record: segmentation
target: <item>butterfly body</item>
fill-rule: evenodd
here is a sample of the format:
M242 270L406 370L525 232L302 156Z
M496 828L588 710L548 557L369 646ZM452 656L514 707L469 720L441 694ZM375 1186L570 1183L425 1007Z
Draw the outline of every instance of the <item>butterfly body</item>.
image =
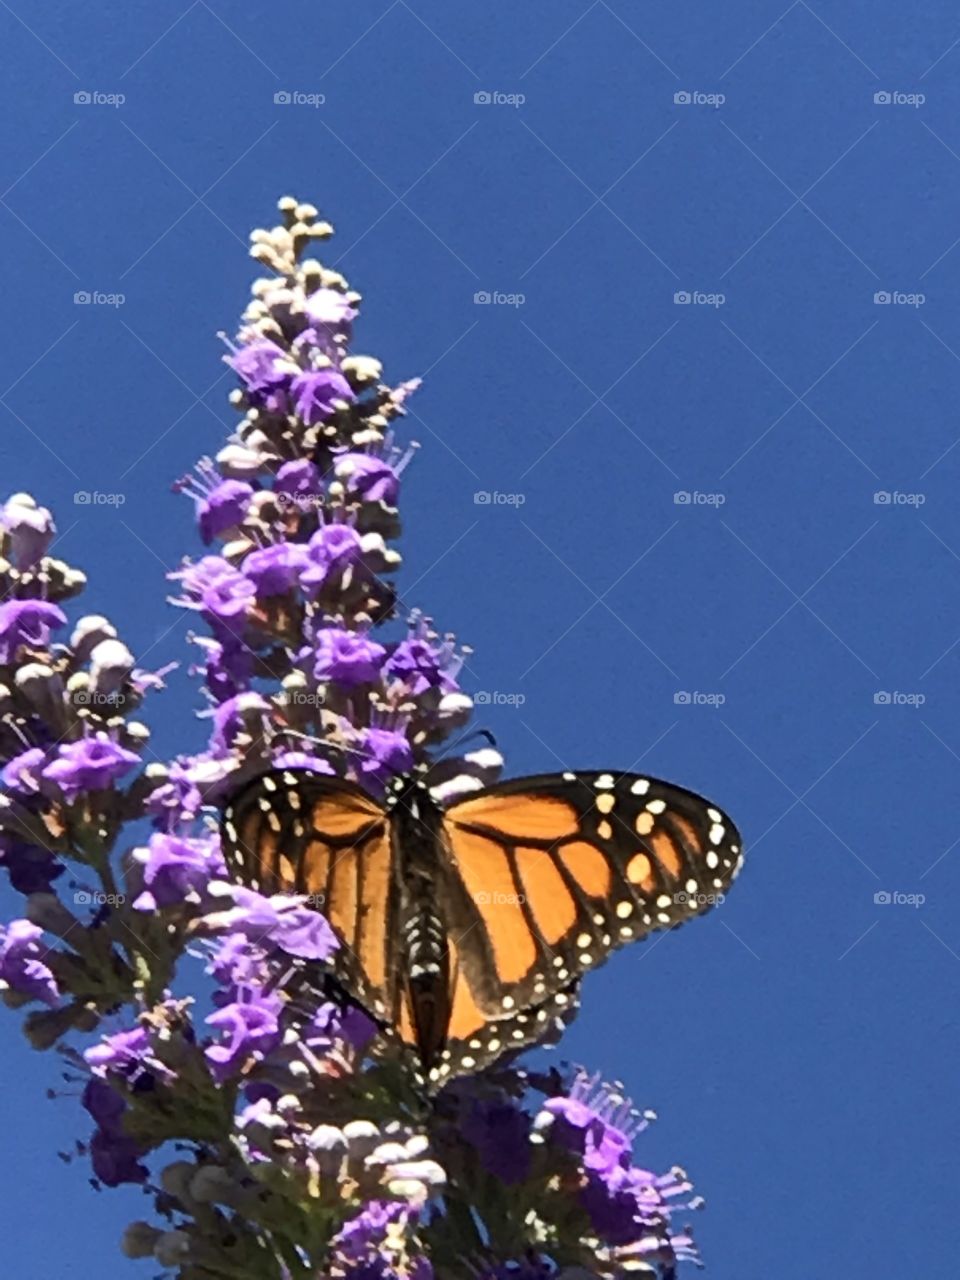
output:
M326 915L343 944L333 960L337 981L401 1047L429 1088L537 1042L575 1009L580 978L618 947L699 914L721 899L742 863L738 833L728 818L696 794L650 778L599 772L567 773L512 780L439 805L420 774L394 780L383 803L343 779L297 770L283 770L257 778L224 810L223 839L227 861L241 880L264 892L303 893Z

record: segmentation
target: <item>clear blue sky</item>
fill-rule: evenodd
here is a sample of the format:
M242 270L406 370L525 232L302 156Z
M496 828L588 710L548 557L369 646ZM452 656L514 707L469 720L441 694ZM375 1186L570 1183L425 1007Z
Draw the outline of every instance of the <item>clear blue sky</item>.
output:
M244 240L285 191L318 202L339 227L335 253L366 300L357 348L381 355L392 378L427 374L409 432L424 445L406 486L405 594L475 647L473 687L526 697L483 713L517 773L575 766L641 767L718 799L743 829L750 860L729 901L709 918L615 960L592 979L565 1052L616 1077L662 1117L644 1144L653 1165L682 1161L709 1202L695 1224L713 1278L948 1275L957 1258L958 812L960 665L960 311L960 30L954 5L932 0L919 17L889 0L737 0L725 5L554 0L497 3L162 0L88 4L0 2L4 309L0 454L5 491L28 487L58 512L63 554L91 574L88 608L110 613L155 665L186 656L185 623L163 604L165 572L193 542L190 506L168 486L232 424L217 329L232 329L252 275ZM113 1253L124 1221L145 1211L137 1192L96 1195L54 1153L86 1128L76 1103L44 1101L57 1064L26 1049L13 1014L0 1020L4 1090L4 1271L85 1280L150 1271ZM200 744L186 676L154 711L158 753ZM125 493L122 510L73 504L77 489ZM474 504L476 490L524 495L523 507ZM73 304L82 290L126 295L122 306ZM276 92L326 95L324 105L274 104ZM926 895L921 907L874 902L877 892ZM522 305L473 303L479 291L525 295ZM723 705L674 702L678 692L724 696ZM73 103L79 92L126 97L125 103ZM678 305L677 291L726 298ZM725 499L676 504L676 491ZM926 296L879 305L877 292ZM527 99L474 103L479 92ZM876 491L925 500L874 502Z

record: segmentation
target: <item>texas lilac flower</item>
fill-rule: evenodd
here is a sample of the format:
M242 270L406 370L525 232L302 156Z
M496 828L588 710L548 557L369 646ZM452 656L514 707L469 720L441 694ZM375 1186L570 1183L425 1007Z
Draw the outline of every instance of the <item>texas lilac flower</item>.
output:
M224 358L242 380L251 404L271 412L281 413L286 411L286 393L295 371L283 350L274 343L265 339L259 339L231 349L231 354Z
M250 483L229 479L221 482L204 498L197 503L197 519L202 540L207 546L219 535L243 522L254 490Z
M8 558L21 570L31 569L41 560L48 550L57 530L50 511L37 505L30 494L20 493L12 496L0 509L0 527L9 537Z
M194 641L202 648L207 657L204 671L207 687L217 702L222 702L247 688L253 673L254 665L253 655L248 645L226 631L221 631L219 640L208 637L194 637Z
M312 326L342 333L348 337L351 323L357 314L356 309L349 303L344 295L337 290L321 288L306 297L304 309L309 321Z
M40 1001L53 1008L57 1004L61 995L51 969L42 961L48 950L39 944L44 930L24 919L13 920L5 929L0 927L0 984L18 993Z
M220 985L233 988L262 983L265 976L265 953L263 949L252 944L246 934L239 932L228 935L220 940L209 961L207 971Z
M24 796L35 795L39 790L39 777L41 770L47 759L47 753L39 748L29 748L13 758L4 768L1 775L4 786L10 790Z
M356 398L344 376L332 367L302 372L294 379L291 389L297 413L308 426L328 420L333 414L338 402L350 402Z
M152 1085L158 1076L170 1081L175 1074L159 1062L154 1053L150 1034L146 1027L140 1026L129 1030L114 1033L85 1051L84 1058L94 1075L103 1078L111 1074L121 1077L133 1086L140 1089Z
M300 581L306 593L312 594L324 587L335 574L340 574L350 565L358 563L362 554L361 540L355 529L348 525L336 523L322 526L312 537L306 548L306 554L300 574Z
M243 575L253 583L258 600L288 594L296 584L300 573L307 563L307 553L304 545L283 542L250 552L243 561Z
M176 602L185 607L204 611L216 620L231 622L243 615L255 599L255 585L220 556L206 556L196 563L188 565L170 576L181 581L187 598Z
M145 889L132 904L136 910L148 911L182 902L188 894L202 892L211 879L221 877L225 871L218 841L208 838L190 838L155 832L150 838L147 847L135 850L134 857L142 866Z
M553 1137L583 1158L584 1167L605 1176L628 1165L634 1136L646 1128L650 1117L637 1117L623 1097L599 1083L599 1077L588 1077L581 1073L576 1078L568 1096L549 1099L544 1105L538 1120L538 1129L549 1129Z
M334 1242L334 1246L344 1259L355 1261L367 1259L371 1253L377 1251L386 1239L389 1227L404 1220L408 1210L405 1204L395 1201L374 1201L369 1202L361 1213L344 1224Z
M94 1174L104 1185L112 1187L127 1183L142 1183L147 1180L148 1170L140 1161L144 1151L133 1138L127 1135L124 1129L124 1118L127 1108L125 1101L113 1087L101 1080L91 1079L84 1089L82 1104L98 1126L91 1141L91 1154Z
M261 946L274 945L290 955L309 960L326 961L338 949L339 943L325 918L316 910L282 894L267 897L254 890L237 885L219 886L218 892L225 890L235 906L212 917L218 928L241 934Z
M314 640L315 654L314 675L318 680L333 681L347 688L374 681L378 676L385 654L384 648L364 635L347 632L335 627L319 629Z
M66 616L57 605L43 600L10 600L0 605L0 663L12 663L21 648L43 649L49 642L51 629L66 625Z
M365 781L371 783L380 792L392 777L409 772L413 768L414 758L412 748L406 736L398 731L379 728L361 730L360 743L363 754L360 761L360 770Z
M321 774L333 775L335 771L329 761L321 759L301 751L288 751L279 753L273 757L274 767L278 769L302 769Z
M98 791L108 789L141 761L138 755L121 747L104 732L97 732L92 736L59 745L55 759L42 770L43 778L58 785L68 800L73 800L83 791Z
M263 717L270 715L271 706L260 694L248 691L237 695L225 701L215 708L212 714L213 728L210 735L210 745L213 755L228 755L238 734L249 731L250 727L258 722L262 725Z
M248 988L241 999L218 1010L206 1018L207 1025L222 1033L223 1039L205 1049L205 1056L216 1079L222 1082L240 1070L252 1056L264 1057L279 1043L281 1034L278 1019L283 1004L279 996L258 993Z
M382 502L391 507L396 507L399 494L399 476L397 470L387 462L375 455L355 452L348 452L338 456L334 465L334 474L344 485L348 494L372 502Z
M413 696L417 696L432 688L439 689L444 692L454 692L458 687L454 674L460 669L460 661L446 648L439 647L422 637L416 635L397 644L393 649L384 665L384 673L387 678L401 681Z
M284 505L297 505L305 508L310 505L316 506L323 490L320 470L310 459L304 458L284 463L277 471L274 486L275 493L285 501Z

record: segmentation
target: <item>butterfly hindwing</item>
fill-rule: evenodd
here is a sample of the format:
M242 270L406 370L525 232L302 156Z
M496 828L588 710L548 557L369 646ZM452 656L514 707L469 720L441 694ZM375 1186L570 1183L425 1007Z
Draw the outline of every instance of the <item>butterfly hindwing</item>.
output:
M512 780L454 802L446 811L444 827L453 873L446 893L463 965L477 1002L493 1019L515 1009L539 1005L604 960L613 949L660 929L672 927L714 905L735 876L741 860L739 835L728 818L701 797L672 785L642 776L583 772Z

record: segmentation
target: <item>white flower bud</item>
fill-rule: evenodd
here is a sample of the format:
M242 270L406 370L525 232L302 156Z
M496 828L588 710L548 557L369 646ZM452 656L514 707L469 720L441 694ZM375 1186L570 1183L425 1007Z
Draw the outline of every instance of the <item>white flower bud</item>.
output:
M117 638L117 631L107 618L101 615L86 615L77 622L70 639L70 645L80 661L85 661L94 647L102 641Z
M116 692L127 679L134 666L134 657L126 645L116 638L101 640L92 650L90 656L91 679L93 687L98 693L107 694Z

